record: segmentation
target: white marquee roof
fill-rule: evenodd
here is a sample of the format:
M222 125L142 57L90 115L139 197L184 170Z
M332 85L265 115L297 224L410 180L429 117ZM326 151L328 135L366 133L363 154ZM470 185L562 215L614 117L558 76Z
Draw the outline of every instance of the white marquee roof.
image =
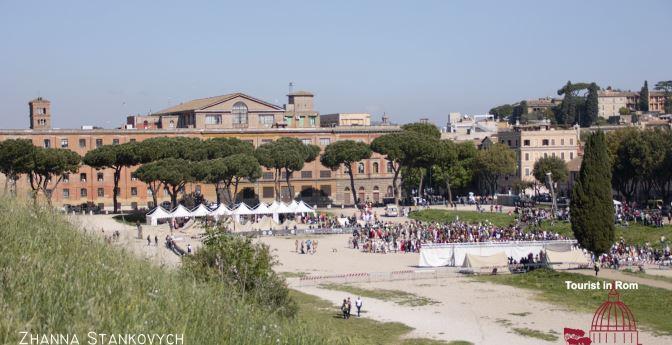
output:
M200 204L199 206L191 211L191 215L194 217L204 217L209 215L212 213L204 204Z
M191 217L192 215L190 211L185 207L181 204L177 206L170 214L171 217Z

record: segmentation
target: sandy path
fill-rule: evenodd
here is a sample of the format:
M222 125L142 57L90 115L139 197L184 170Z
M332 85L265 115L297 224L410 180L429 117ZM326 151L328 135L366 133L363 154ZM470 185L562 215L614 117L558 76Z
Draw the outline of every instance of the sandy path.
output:
M598 274L598 277L603 279L616 280L627 282L635 282L639 284L647 285L653 287L665 289L672 290L672 283L664 281L651 279L644 277L625 274L619 271L611 269L601 269ZM594 271L590 270L576 270L572 273L577 273L590 276L594 276ZM650 274L648 270L646 274Z

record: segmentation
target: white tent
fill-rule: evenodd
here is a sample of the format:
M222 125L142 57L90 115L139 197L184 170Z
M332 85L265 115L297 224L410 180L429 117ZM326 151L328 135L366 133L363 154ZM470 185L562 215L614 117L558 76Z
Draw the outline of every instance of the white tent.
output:
M277 207L273 211L273 213L282 214L294 213L294 211L290 209L287 205L283 203L279 203Z
M266 204L262 202L260 202L258 206L257 204L257 207L253 209L254 213L254 214L261 215L268 214L272 214L272 212Z
M269 206L268 204L268 209L271 213L275 213L278 208L280 205L280 203L278 201L274 200Z
M483 256L467 253L463 262L462 267L474 268L478 269L483 268L504 267L508 265L508 259L504 251L500 251L492 255L487 256Z
M180 204L170 213L170 217L172 218L183 217L192 217L192 215L190 211L185 207L181 204Z
M171 218L170 213L162 207L158 206L151 211L146 215L146 219L147 223L153 226L155 226L158 224L158 220L163 219Z
M298 205L296 208L296 212L299 213L313 213L315 212L314 209L313 209L302 201L301 200L298 204Z
M195 217L205 217L211 214L212 213L204 204L200 204L199 206L191 211L192 216Z
M232 214L235 215L250 215L255 214L253 210L248 207L245 203L240 203L237 208L232 211Z
M226 207L227 206L223 204L219 204L218 207L212 210L211 215L220 217L222 216L226 216L231 214L231 210Z
M589 257L584 254L582 250L575 249L568 251L560 251L546 250L546 257L548 262L553 264L554 268L559 269L567 269L572 267L576 267L585 266L589 265L590 261Z
M288 213L299 213L299 211L297 211L297 209L299 205L295 200L292 200L291 202L287 204L287 207L290 212Z
M613 205L616 206L620 206L622 203L616 200L613 200Z

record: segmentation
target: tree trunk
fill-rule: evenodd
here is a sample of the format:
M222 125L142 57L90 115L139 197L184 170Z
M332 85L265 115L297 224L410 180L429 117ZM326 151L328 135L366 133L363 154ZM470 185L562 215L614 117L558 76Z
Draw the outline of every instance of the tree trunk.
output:
M393 184L393 191L395 203L396 206L399 207L399 203L400 195L398 185L398 178L401 168L400 166L399 168L394 171Z
M275 199L276 201L280 201L280 197L279 180L279 176L281 172L281 170L279 169L275 169L274 179Z
M171 204L173 209L175 209L177 206L177 198L178 190L177 186L173 186L170 195L171 193Z
M447 176L446 179L446 186L448 194L448 200L449 204L452 203L452 193L450 181L450 177Z
M420 173L420 178L418 188L418 197L420 197L421 198L423 194L422 191L424 179L424 174L422 170L422 168L419 169Z
M5 183L3 195L7 195L8 191L9 182L9 178L8 175L5 175Z
M357 206L357 194L355 188L354 179L354 175L351 168L351 164L347 164L345 167L350 179L351 191L353 196L353 200L355 205L356 208Z
M219 182L215 184L216 197L217 203L219 206L221 203L221 186Z
M234 188L234 192L233 196L235 200L236 199L235 201L237 201L238 189L239 184L239 180L238 178L234 178L234 183L233 181Z
M294 198L295 197L291 187L290 180L290 172L287 168L285 171L286 175L285 177L288 190L288 194L290 195L290 200L293 200Z
M228 201L229 205L235 204L235 200L233 200L233 199L231 191L231 182L225 182L225 185L227 193Z
M119 188L118 188L120 177L121 167L115 167L113 178L114 185L113 196L113 213L118 213L118 194Z

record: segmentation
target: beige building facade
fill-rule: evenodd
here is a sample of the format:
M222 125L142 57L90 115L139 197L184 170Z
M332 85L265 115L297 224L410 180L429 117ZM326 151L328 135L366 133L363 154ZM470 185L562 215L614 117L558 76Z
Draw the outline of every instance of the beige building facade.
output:
M515 151L516 155L517 166L516 179L530 182L534 181L533 171L534 165L539 159L546 157L559 157L567 163L578 157L580 146L580 135L578 130L572 129L567 130L563 129L557 129L548 124L525 126L515 126L509 130L499 132L498 136L499 142L506 145Z
M324 127L343 126L371 126L371 115L368 113L336 113L334 114L329 114L321 115L320 118L321 125Z
M602 91L598 91L598 116L605 118L608 118L612 116L620 116L619 110L622 108L628 109L628 96L633 93L627 92L615 91L607 90Z

